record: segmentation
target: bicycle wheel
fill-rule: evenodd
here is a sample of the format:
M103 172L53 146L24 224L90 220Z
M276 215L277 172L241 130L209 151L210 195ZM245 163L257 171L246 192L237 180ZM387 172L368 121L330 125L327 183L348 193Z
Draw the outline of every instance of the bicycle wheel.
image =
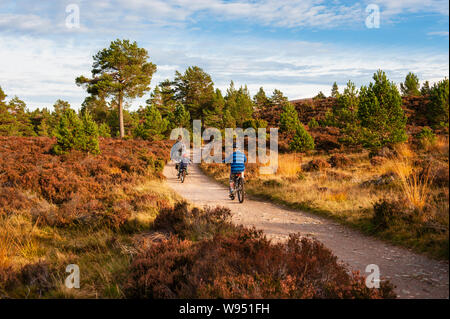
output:
M181 173L181 177L179 178L181 178L181 182L184 183L186 175L186 171L184 168Z
M244 183L242 178L239 178L237 184L237 193L240 204L244 202Z

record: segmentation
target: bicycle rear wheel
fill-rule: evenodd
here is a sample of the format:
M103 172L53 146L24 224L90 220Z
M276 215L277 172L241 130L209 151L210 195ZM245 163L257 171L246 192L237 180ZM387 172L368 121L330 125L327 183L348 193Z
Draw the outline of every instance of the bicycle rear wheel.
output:
M242 178L239 178L237 184L237 193L239 202L242 203L244 202L244 183Z
M181 173L181 177L179 178L181 178L181 182L184 183L186 175L186 171L184 168Z

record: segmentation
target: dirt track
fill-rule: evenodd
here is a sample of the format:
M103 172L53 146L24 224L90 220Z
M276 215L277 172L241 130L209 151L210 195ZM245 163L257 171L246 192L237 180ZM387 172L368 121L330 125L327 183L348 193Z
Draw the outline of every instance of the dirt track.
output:
M393 282L397 287L396 291L399 298L449 298L449 285L448 262L436 261L414 253L406 249L397 247L367 236L331 221L308 213L291 210L271 203L246 199L242 205L237 200L231 201L228 197L228 192L227 188L204 175L196 165L191 165L184 185L176 177L176 172L173 164L167 164L164 170L168 185L183 197L197 206L224 206L230 208L233 214L233 221L238 224L253 226L264 231L268 237L275 241L286 239L290 233L300 233L305 236L313 236L334 252L342 262L346 263L353 269L365 274L366 265L375 264L379 266L381 276Z

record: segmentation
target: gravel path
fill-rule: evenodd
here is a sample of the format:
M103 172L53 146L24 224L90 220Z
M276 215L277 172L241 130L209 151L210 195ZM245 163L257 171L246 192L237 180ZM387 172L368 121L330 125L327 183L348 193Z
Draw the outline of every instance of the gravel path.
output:
M268 237L275 241L284 240L292 233L300 233L305 236L313 236L325 244L343 262L349 265L351 269L358 270L364 275L367 264L378 264L382 277L390 280L397 287L396 291L399 298L449 298L449 262L433 260L421 255L416 254L407 249L394 246L379 240L364 235L330 220L304 212L296 211L270 203L246 198L245 202L241 205L237 200L231 201L228 197L228 192L227 188L203 174L196 165L190 165L189 174L183 184L176 178L176 172L173 164L167 164L164 170L168 185L183 197L197 206L224 206L231 209L234 223L255 227L264 231Z

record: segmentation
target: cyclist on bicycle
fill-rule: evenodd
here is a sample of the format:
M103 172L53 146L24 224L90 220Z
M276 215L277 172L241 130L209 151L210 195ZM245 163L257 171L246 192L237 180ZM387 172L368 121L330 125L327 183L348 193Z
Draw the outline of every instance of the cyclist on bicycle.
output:
M182 135L179 135L177 139L177 142L172 146L171 153L171 157L176 163L175 168L178 172L179 170L179 164L181 160L184 153L186 153L186 146L182 140Z
M222 162L227 163L231 163L230 168L229 187L230 193L229 197L233 199L234 182L236 175L241 174L244 179L245 163L247 162L247 158L244 153L237 149L237 147L236 143L233 143L233 154L231 155Z
M188 166L191 162L191 161L187 152L183 154L178 166L179 166L178 173L178 177L180 177L182 169L185 169L186 171L186 176L188 173Z

